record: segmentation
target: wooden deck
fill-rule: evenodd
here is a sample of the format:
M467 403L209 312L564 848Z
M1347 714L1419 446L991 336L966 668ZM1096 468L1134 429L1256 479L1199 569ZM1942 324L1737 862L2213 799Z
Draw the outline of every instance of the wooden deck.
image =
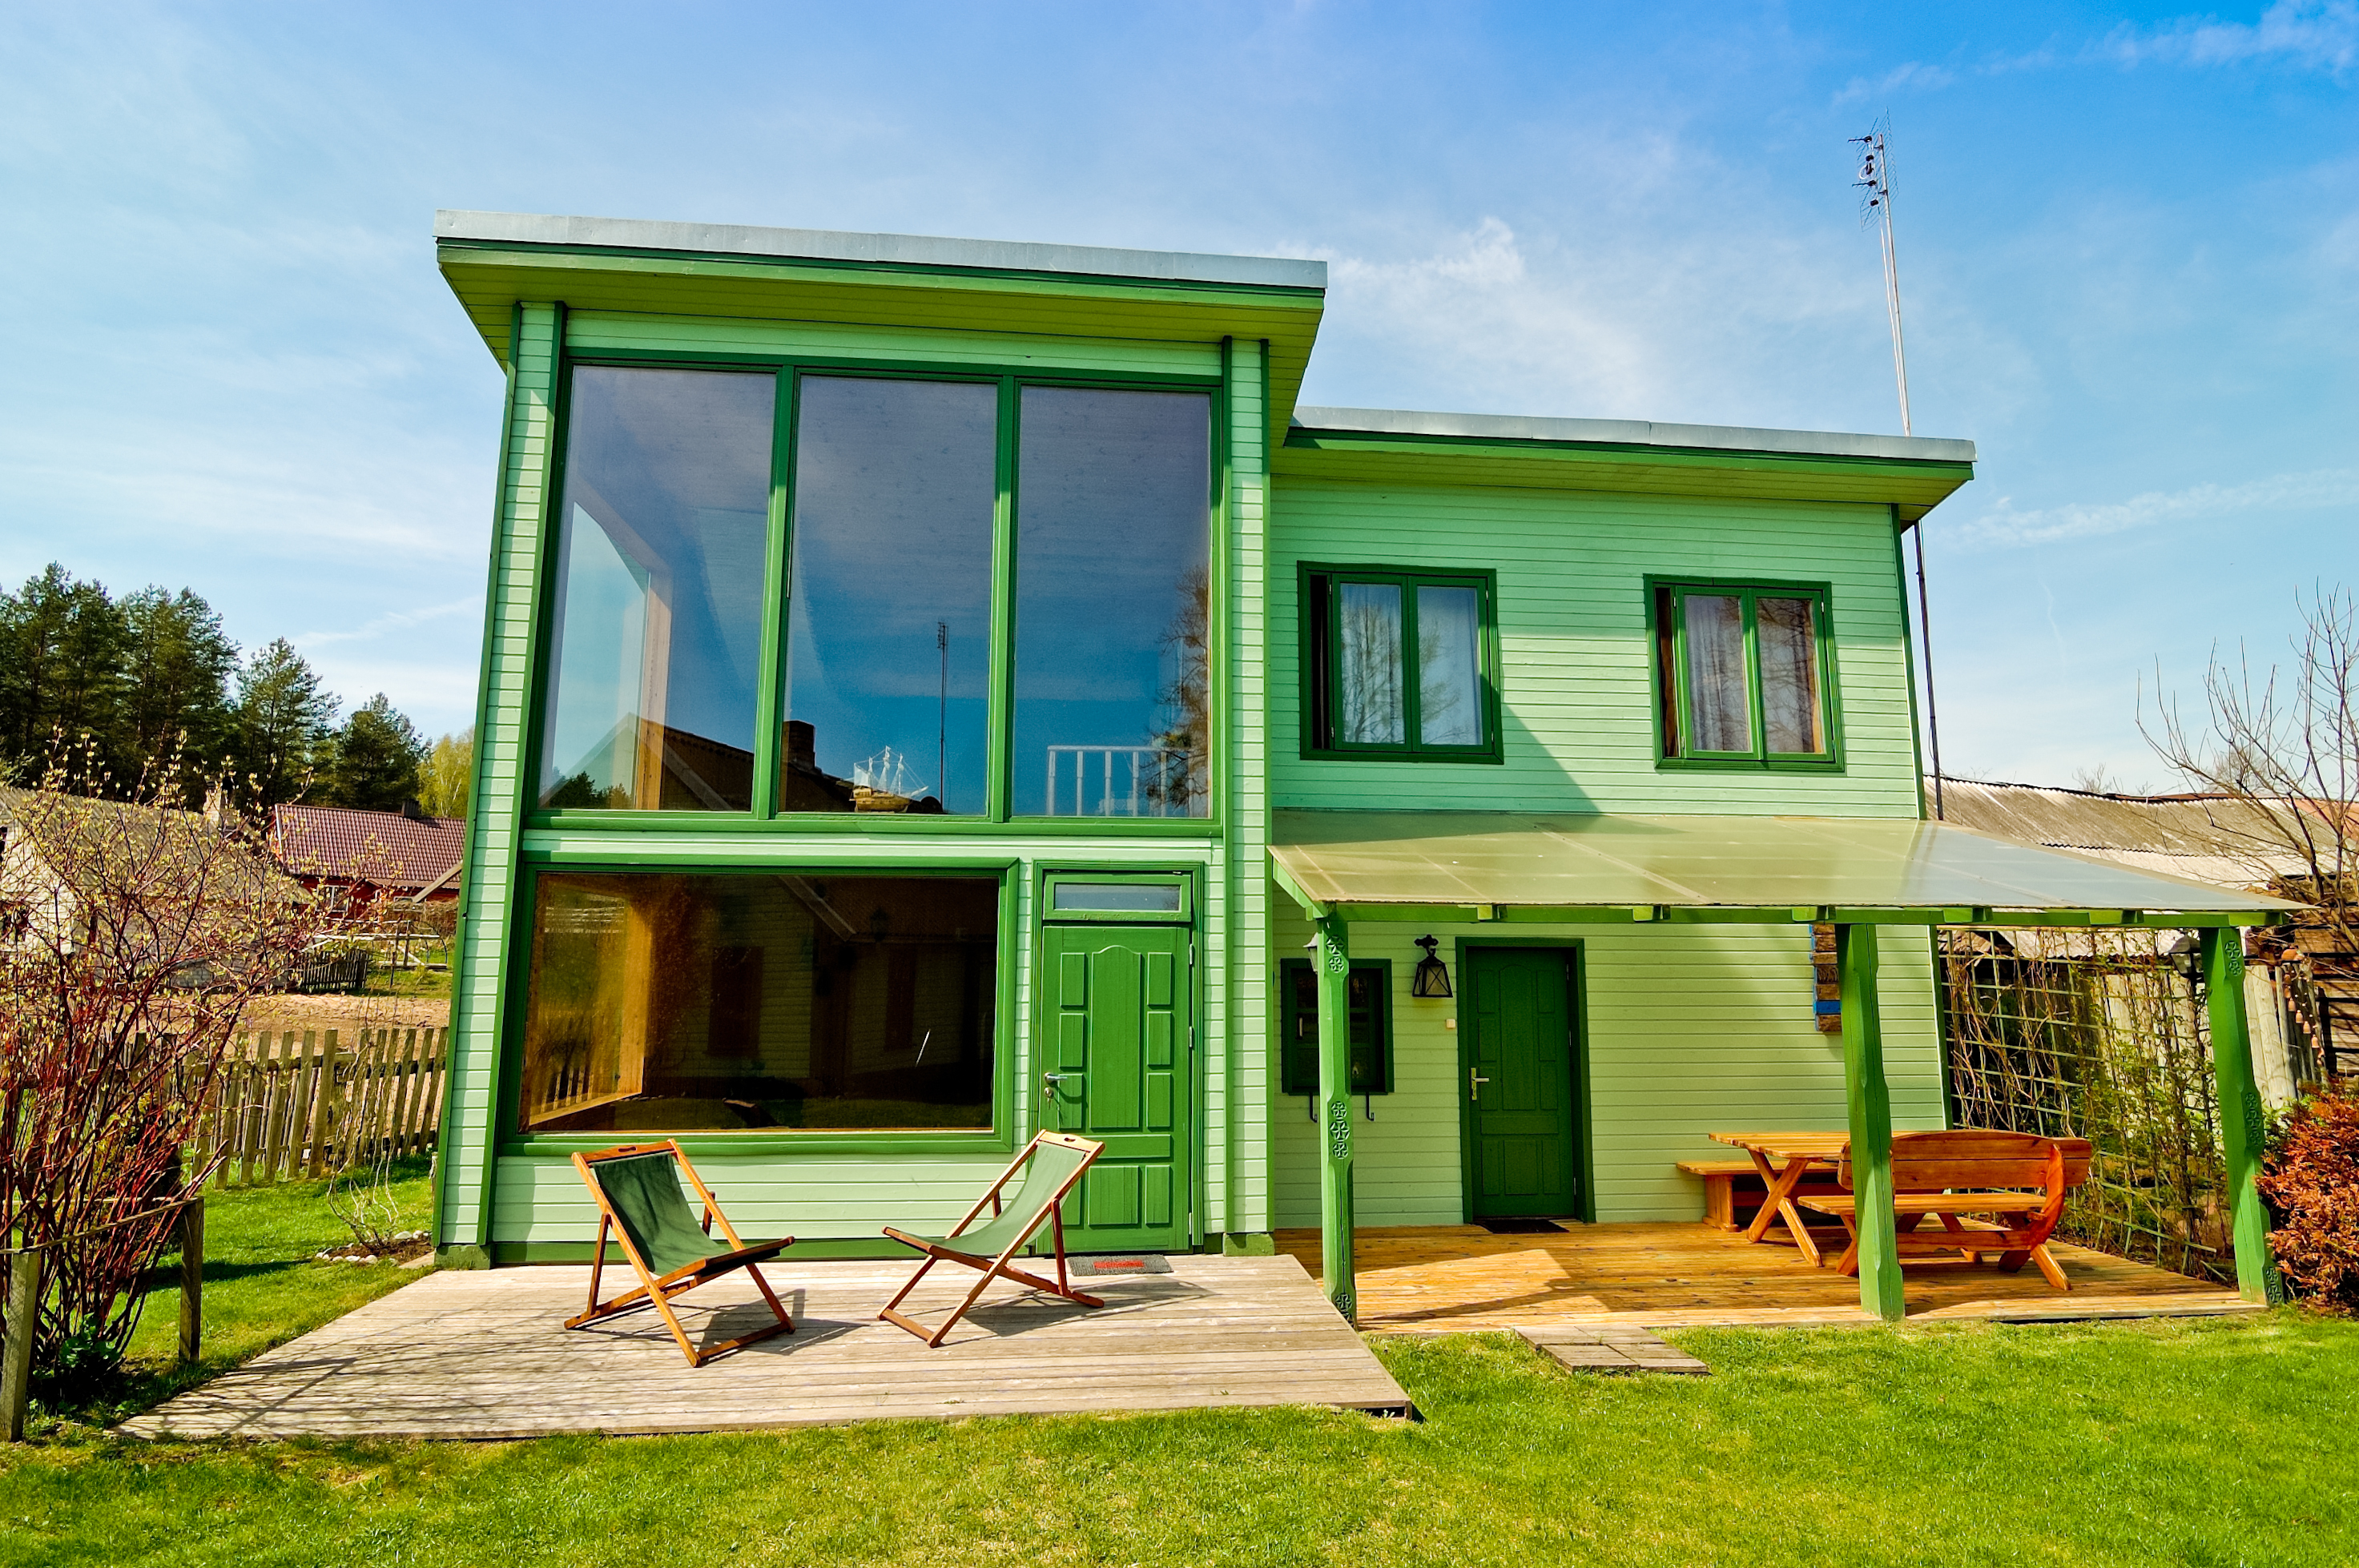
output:
M1859 1309L1856 1280L1810 1264L1789 1245L1745 1243L1740 1235L1696 1223L1584 1225L1568 1220L1563 1234L1495 1235L1473 1226L1364 1229L1355 1233L1359 1325L1366 1333L1438 1333L1618 1325L1649 1327L1866 1324L1878 1321ZM2010 1321L2214 1314L2255 1310L2235 1293L2173 1273L2060 1243L2051 1246L2075 1289L2057 1292L2030 1267L2009 1276L1992 1264L1918 1264L1904 1274L1910 1320L1995 1319ZM1316 1230L1277 1231L1278 1249L1318 1273L1321 1238Z
M1406 1413L1410 1401L1291 1258L1173 1257L1169 1271L1093 1279L1083 1286L1108 1303L1095 1312L1000 1281L939 1350L874 1317L914 1266L878 1262L784 1262L764 1268L799 1328L692 1370L651 1313L625 1315L571 1333L559 1325L583 1304L586 1266L433 1273L126 1423L139 1437L402 1437L501 1439L580 1432L637 1433L776 1428L878 1419L1308 1404ZM691 1337L709 1342L769 1319L742 1274L689 1296L680 1303ZM906 1309L936 1322L973 1281L971 1272L939 1268Z

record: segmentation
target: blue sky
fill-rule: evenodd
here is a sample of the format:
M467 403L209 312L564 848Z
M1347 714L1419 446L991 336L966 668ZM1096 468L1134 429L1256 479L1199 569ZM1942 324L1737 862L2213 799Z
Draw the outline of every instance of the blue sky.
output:
M1847 138L1889 111L1916 431L1977 440L1981 478L1932 517L1929 537L1944 752L1952 773L2060 783L2090 765L2159 784L2135 722L2139 684L2193 693L2212 647L2279 655L2301 590L2352 579L2359 507L2359 7L2345 0L2190 12L2077 5L9 5L0 26L0 578L15 583L53 558L120 591L154 581L203 592L245 645L288 634L349 702L382 688L433 731L471 719L500 378L432 267L430 213L440 205L1327 257L1333 287L1305 402L1883 431L1897 430L1876 243L1860 225Z

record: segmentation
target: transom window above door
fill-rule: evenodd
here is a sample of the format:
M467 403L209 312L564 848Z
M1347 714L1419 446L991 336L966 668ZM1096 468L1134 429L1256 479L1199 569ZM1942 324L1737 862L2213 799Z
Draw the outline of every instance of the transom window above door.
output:
M1321 758L1485 762L1502 760L1498 714L1495 579L1493 573L1305 565L1301 572L1304 754Z
M1026 384L1012 375L897 374L833 368L679 369L579 364L570 373L560 518L545 623L538 800L543 810L1202 819L1209 812L1212 395L1203 387Z
M1666 762L1745 766L1830 766L1838 761L1825 585L1658 583L1651 587L1661 755Z

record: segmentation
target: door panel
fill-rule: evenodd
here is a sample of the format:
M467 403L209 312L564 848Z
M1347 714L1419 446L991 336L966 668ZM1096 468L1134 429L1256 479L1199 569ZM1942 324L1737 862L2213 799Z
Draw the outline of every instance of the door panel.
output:
M1039 1002L1053 1043L1053 1094L1043 1098L1043 1125L1103 1141L1106 1146L1065 1214L1069 1250L1171 1250L1188 1246L1191 1103L1190 933L1184 926L1050 926L1044 934L1043 976L1054 978L1053 990Z
M1470 1212L1473 1217L1573 1215L1579 1207L1574 1042L1570 955L1559 949L1473 948L1464 966L1466 1012L1463 1054L1469 1071Z

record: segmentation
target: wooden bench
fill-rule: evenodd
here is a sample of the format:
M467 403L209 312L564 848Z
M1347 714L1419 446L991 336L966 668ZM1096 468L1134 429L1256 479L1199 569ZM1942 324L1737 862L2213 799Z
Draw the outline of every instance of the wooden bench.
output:
M1766 1185L1750 1159L1680 1160L1676 1166L1681 1173L1701 1178L1704 1185L1704 1223L1724 1229L1745 1229L1766 1196ZM1827 1181L1805 1180L1795 1190L1794 1197L1836 1195L1843 1191L1831 1179L1834 1167L1831 1162L1819 1168L1830 1173Z
M1890 1147L1897 1254L1901 1260L1944 1258L1977 1265L1984 1254L1998 1254L2002 1271L2013 1272L2031 1260L2056 1290L2070 1291L2071 1285L2045 1245L2060 1221L2066 1191L2087 1180L2092 1152L2088 1140L1990 1130L1959 1130L1895 1134ZM1801 1206L1841 1218L1852 1242L1836 1265L1843 1273L1857 1273L1858 1236L1851 1161L1847 1150L1837 1175L1843 1190L1838 1195L1796 1196ZM1919 1228L1929 1217L1940 1220L1940 1229Z

